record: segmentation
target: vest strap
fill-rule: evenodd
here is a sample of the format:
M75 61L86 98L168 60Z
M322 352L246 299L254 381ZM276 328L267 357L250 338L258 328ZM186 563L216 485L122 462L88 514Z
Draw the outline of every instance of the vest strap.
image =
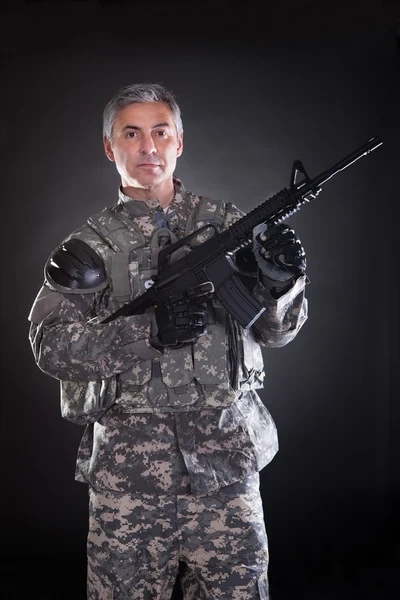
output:
M195 231L205 224L212 223L219 227L223 224L224 220L225 204L224 200L214 200L205 196L200 196L199 204L193 210L189 216L185 233L186 236ZM201 243L196 237L189 242L189 246L193 248L197 246ZM205 235L207 239L213 233L211 231Z
M112 234L110 230L106 225L101 222L106 217L112 217L113 213L107 209L104 210L94 215L90 216L87 220L87 222L106 243L116 252L124 251L124 245L119 242Z
M110 260L112 286L114 293L121 302L128 302L130 299L131 291L129 273L129 252L119 252L111 255Z
M145 240L143 233L134 224L129 218L122 214L117 214L107 208L88 218L87 222L110 247L116 252L127 252L128 250L133 250L138 247L144 246ZM132 235L126 242L122 241L120 236L115 232L122 229L124 226ZM103 222L107 220L107 225Z
M131 289L129 271L129 254L132 249L145 246L145 239L143 234L137 226L127 217L120 213L116 214L108 207L86 219L88 223L96 232L111 248L115 252L110 257L111 280L114 293L120 303L129 302L131 295ZM218 226L222 225L225 203L221 200L214 200L205 196L200 196L199 203L188 219L186 235L206 223L214 223ZM177 240L176 235L166 228L161 228L155 232L150 245L151 259L151 266L154 270L158 264L158 254L160 250L160 240L165 236L173 243ZM124 227L130 232L126 242L122 241L124 237L117 233ZM172 262L184 254L184 249L180 248L174 253ZM197 245L195 240L193 245Z

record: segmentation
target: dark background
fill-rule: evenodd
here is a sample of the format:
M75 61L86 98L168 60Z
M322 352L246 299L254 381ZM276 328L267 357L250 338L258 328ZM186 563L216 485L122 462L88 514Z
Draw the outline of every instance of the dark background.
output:
M277 423L281 450L260 477L271 556L270 576L272 600L301 599L393 598L397 596L400 559L399 486L398 323L398 254L397 249L399 141L399 21L394 2L350 2L333 5L283 0L279 3L229 2L4 2L1 11L2 87L0 116L2 217L2 459L0 600L85 598L85 547L87 528L87 486L74 481L75 457L83 429L60 419L58 382L44 375L35 365L28 341L28 312L42 283L44 263L53 249L91 214L115 202L120 178L102 150L101 115L105 105L120 85L143 81L161 82L175 92L183 114L185 150L175 171L190 191L230 200L246 212L288 184L293 159L299 158L313 177L371 138L379 135L385 144L329 181L318 198L289 220L304 244L308 261L310 318L295 340L285 348L264 350L268 378L261 396Z

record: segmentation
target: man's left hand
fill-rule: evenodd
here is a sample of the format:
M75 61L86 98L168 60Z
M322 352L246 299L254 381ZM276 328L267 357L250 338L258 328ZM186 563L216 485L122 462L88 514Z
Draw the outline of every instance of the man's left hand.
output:
M306 268L306 258L304 249L299 239L293 230L287 225L283 223L271 227L258 233L255 231L254 243L253 247L256 259L262 272L267 276L275 281L284 282L288 281L303 274Z

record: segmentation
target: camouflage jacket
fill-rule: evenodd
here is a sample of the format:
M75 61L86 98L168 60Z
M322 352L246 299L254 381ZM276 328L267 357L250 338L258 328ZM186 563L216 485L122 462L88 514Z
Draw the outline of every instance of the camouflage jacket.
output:
M197 341L193 348L160 351L150 346L153 316L151 312L117 319L105 325L100 322L123 302L143 292L145 283L156 270L159 233L171 232L172 240L180 238L207 221L207 202L204 217L193 219L201 204L199 197L186 191L179 180L175 179L175 197L166 215L156 200L145 202L130 199L119 192L119 200L110 210L122 221L121 227L110 222L106 213L102 213L69 236L84 239L102 256L114 277L108 286L89 294L64 293L54 290L46 280L30 312L30 340L38 366L46 373L61 381L61 410L64 417L74 422L87 425L78 453L76 478L94 486L117 490L177 491L177 486L189 485L193 493L206 493L233 482L265 466L277 451L276 429L270 416L254 390L261 387L264 375L260 346L277 347L285 345L294 338L307 317L307 302L304 296L305 277L300 278L289 292L275 301L260 280L256 280L253 295L267 308L249 332L234 326L230 337L225 335L226 316L219 303L213 300L213 317L207 327L208 333ZM244 214L230 203L218 203L210 208L211 217L223 230ZM227 351L233 344L237 349L234 369ZM103 229L113 233L107 244L101 234ZM120 255L128 238L130 253Z

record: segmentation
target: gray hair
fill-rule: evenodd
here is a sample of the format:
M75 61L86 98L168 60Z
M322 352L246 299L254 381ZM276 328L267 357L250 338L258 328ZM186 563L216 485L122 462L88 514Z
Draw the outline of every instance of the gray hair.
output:
M156 102L163 102L168 106L172 113L178 136L183 130L183 126L181 116L181 112L173 93L159 84L145 83L139 83L125 86L119 89L105 107L103 114L103 134L112 141L113 132L113 128L118 112L126 106L133 103Z

